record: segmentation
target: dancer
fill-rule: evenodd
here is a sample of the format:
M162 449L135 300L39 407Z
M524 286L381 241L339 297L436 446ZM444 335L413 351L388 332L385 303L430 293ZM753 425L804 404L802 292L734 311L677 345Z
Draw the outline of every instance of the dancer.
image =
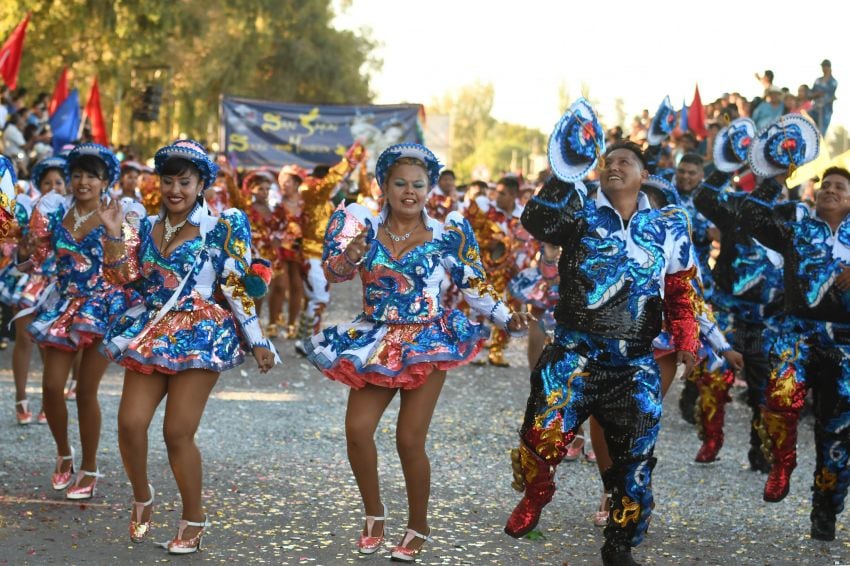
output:
M306 304L300 318L298 336L293 347L299 355L306 355L305 343L312 334L319 332L323 313L330 299L328 284L321 261L325 230L334 208L330 201L333 192L340 182L348 177L366 156L366 151L359 142L355 142L347 151L345 157L330 169L319 166L310 177L303 179L305 187L300 193L302 204L301 216L304 289Z
M71 195L67 198L57 193L48 194L40 200L32 216L27 237L23 239L18 249L19 270L27 272L40 267L55 253L56 282L44 292L29 331L36 343L44 348L43 405L49 426L59 452L51 484L56 491L68 488L66 499L88 499L94 496L97 480L101 477L97 465L97 451L100 437L101 415L97 396L100 382L108 362L97 350L112 318L128 308L129 292L108 282L102 273L103 253L100 238L103 227L96 213L105 194L118 178L119 163L111 151L97 144L86 143L77 146L67 155L66 172L70 174ZM81 467L74 479L74 451L68 439L68 415L64 398L64 387L77 352L81 352L76 394L82 453Z
M675 345L677 362L690 372L698 346L692 283L697 271L692 256L687 217L680 208L653 209L639 189L647 174L642 150L631 142L618 143L604 150L604 134L589 103L580 98L560 120L549 140L549 159L554 175L523 212L523 225L539 240L561 246L559 300L554 314L558 323L553 344L548 345L531 375L531 390L521 433L521 448L512 452L515 486L525 494L510 516L504 531L514 537L524 536L536 526L542 510L555 492L554 468L561 461L578 425L592 414L602 425L613 462L603 481L614 497L601 554L605 565L635 564L630 549L642 541L652 508L651 473L656 460L652 456L661 413L660 380L651 342L661 331L662 310ZM600 153L604 156L600 179L601 187L594 199L588 198L584 184L578 182L595 164Z
M123 221L117 203L101 206L99 216L104 225L105 273L114 284L132 285L141 292L142 302L118 317L105 338L104 351L109 358L125 368L124 384L118 413L119 449L135 498L129 529L132 542L142 542L151 530L154 492L147 475L147 430L158 405L167 396L163 432L171 467L180 492L183 509L178 531L167 547L173 555L199 551L204 530L209 524L201 502L202 481L200 453L193 440L209 396L221 372L240 364L244 358L243 345L252 351L262 373L268 371L277 360L273 345L264 337L255 313L254 300L266 288L251 264L251 235L246 213L235 209L223 210L218 218L208 215L203 194L215 179L217 167L208 157L204 147L192 140L179 140L155 153L155 165L162 189L162 214L145 218L137 228ZM220 288L228 307L221 307L213 297L213 289Z
M448 215L444 225L424 213L429 188L436 183L440 163L428 149L418 144L398 144L385 149L376 162L376 177L384 192L385 204L380 216L375 219L365 206L354 204L335 212L327 228L323 258L329 279L334 282L352 279L358 272L363 282L364 312L351 323L328 328L308 341L308 359L327 376L350 386L345 425L349 460L365 506L366 523L357 545L362 554L376 553L384 541L387 511L380 493L374 432L388 404L398 392L401 398L396 440L407 489L409 513L406 533L391 554L393 559L412 563L430 534L427 511L430 489L430 465L425 449L427 431L447 370L470 361L477 353L488 331L468 320L459 310L445 310L440 295L440 283L450 277L474 308L500 327L520 332L532 317L527 313L513 313L487 283L472 228L456 211Z
M825 170L812 214L786 220L770 204L782 190L789 165L801 165L817 157L819 137L815 127L802 116L784 116L757 135L749 154L753 171L765 180L742 205L742 215L749 221L752 236L784 257L785 318L780 325L771 353L772 372L767 387L761 415L773 464L764 487L764 501L776 502L784 499L790 488L790 476L796 466L797 423L807 389L812 387L814 395L816 466L814 477L810 535L813 539L834 540L836 515L842 511L850 480L847 454L850 450L850 393L850 304L847 299L850 280L850 171L833 166Z
M29 274L22 274L10 264L8 270L18 274L16 278L12 273L0 275L0 281L12 285L11 281L15 280L13 293L7 294L8 286L4 285L0 294L19 316L14 319L16 338L12 355L12 366L15 383L18 424L29 424L32 420L32 414L29 410L26 393L33 342L26 329L34 318L34 308L40 295L46 288L55 273L55 257L52 253L39 268L32 269ZM54 193L64 196L66 182L65 171L66 159L58 156L45 159L36 164L31 173L31 183L44 196ZM27 195L18 195L16 199L17 208L16 213L18 225L21 230L19 238L26 237L34 203ZM48 424L43 408L38 414L36 420L40 424ZM39 354L43 356L43 350L39 349Z
M768 358L771 330L780 319L783 306L783 260L780 254L768 248L749 234L749 222L742 212L742 207L749 194L744 192L731 192L727 190L734 171L744 166L747 158L747 150L755 135L755 124L747 118L739 118L719 132L715 139L714 162L717 170L706 179L694 199L695 207L721 231L721 247L713 269L715 288L712 298L715 314L721 319L726 319L726 326L734 328L733 339L735 348L742 353L744 361L744 374L747 385L747 403L752 411L748 457L752 470L767 473L771 467L764 456L760 435L761 427L761 408L765 403L764 393L770 374ZM798 203L787 203L780 206L772 201L774 212L789 220L796 216ZM729 397L718 397L719 411Z
M307 172L302 168L294 165L290 165L283 168L278 176L278 180L282 190L282 200L278 206L285 212L286 224L281 242L282 276L282 282L288 297L288 313L285 338L294 340L297 336L297 326L304 302L304 291L302 241L302 227L304 203L298 189L307 177Z

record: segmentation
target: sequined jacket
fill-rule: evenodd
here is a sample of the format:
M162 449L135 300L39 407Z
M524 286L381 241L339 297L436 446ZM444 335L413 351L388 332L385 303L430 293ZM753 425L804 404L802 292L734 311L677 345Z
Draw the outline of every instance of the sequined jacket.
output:
M482 261L488 273L505 272L510 277L522 270L529 267L539 248L538 242L534 241L530 234L522 224L521 219L523 209L518 203L512 214L503 211L485 197L481 196L476 198L466 209L464 214L470 223L482 248Z
M144 218L137 229L126 222L122 227L123 242L104 242L106 250L104 272L107 279L112 284L130 286L141 294L146 310L158 310L168 303L186 275L190 274L170 311L192 311L197 301L215 302L214 294L220 290L242 330L247 342L252 346L272 347L263 334L257 318L254 300L246 292L243 281L251 261L251 233L248 219L244 212L234 209L225 210L219 218L203 215L203 208L197 205L188 218L189 223L198 226L207 232L205 238L198 237L182 242L166 256L162 255L150 236L153 228L160 219L157 215Z
M73 204L73 197L50 193L39 200L30 220L29 229L37 244L30 257L34 270L44 272L53 260L56 265L49 268L56 272L56 289L60 296L68 298L102 295L113 291L114 287L103 275L103 249L100 239L104 231L103 225L99 225L77 241L62 223L65 216ZM141 205L123 210L125 217L144 211Z
M441 283L448 277L457 285L472 308L489 317L490 321L502 328L506 327L512 312L487 282L475 236L469 223L457 212L450 213L443 224L425 215L426 226L434 233L431 240L413 249L400 258L393 258L390 252L376 237L377 231L386 218L386 209L376 218L363 205L354 204L338 209L331 218L325 238L323 262L329 282L338 282L350 279L359 272L363 285L363 314L371 320L391 324L422 324L441 319L445 313L441 293ZM360 265L354 266L343 253L348 244L363 228L367 229L368 249Z
M302 238L302 250L305 259L317 259L322 257L325 231L334 208L330 200L334 189L353 169L357 164L346 157L330 169L326 176L321 179L308 178L302 187L301 194L303 201L303 205L301 217Z
M850 324L850 298L834 285L835 279L850 262L850 216L845 218L834 234L828 224L819 218L813 210L804 215L799 207L794 219L788 219L786 214L779 214L773 204L783 187L773 179L767 179L743 202L741 210L752 235L764 244L782 254L784 262L785 313L802 318Z
M779 253L767 247L751 235L749 219L743 214L743 205L750 194L743 192L726 192L731 178L730 174L716 170L703 182L694 199L696 208L721 231L721 246L712 273L716 287L712 301L747 321L757 323L780 312L783 306L783 259ZM798 206L792 202L773 206L774 213L788 220L795 218Z
M638 210L626 225L600 189L592 200L582 183L565 183L553 177L527 205L522 216L523 225L537 239L563 247L558 267L560 276L559 299L555 312L556 322L570 329L612 338L649 344L661 331L663 314L677 350L688 351L695 354L698 348L697 303L694 293L693 280L697 273L692 250L687 213L679 207L670 206L653 210L645 194L638 193Z

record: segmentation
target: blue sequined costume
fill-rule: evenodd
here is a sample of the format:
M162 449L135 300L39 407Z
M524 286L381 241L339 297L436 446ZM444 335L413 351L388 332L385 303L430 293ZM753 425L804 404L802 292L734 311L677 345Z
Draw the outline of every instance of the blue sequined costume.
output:
M489 331L484 326L470 322L460 310L446 310L441 295L441 283L448 277L460 289L468 303L497 326L505 328L512 312L487 283L475 237L468 222L457 212L448 213L445 225L423 214L426 226L433 234L432 239L396 259L377 238L377 230L386 220L386 209L376 219L365 206L354 204L333 213L325 237L323 260L328 280L334 282L349 280L359 273L363 284L363 312L351 323L330 327L312 337L307 345L308 359L327 376L355 388L370 384L393 388L411 389L420 386L434 370L446 370L474 359ZM361 265L354 267L343 253L352 238L364 228L368 230L368 250Z
M774 179L763 182L743 204L742 212L750 221L752 235L769 247L781 253L784 259L785 308L788 315L780 326L777 339L771 351L772 373L766 391L762 417L773 464L765 486L764 498L769 501L780 501L788 492L790 476L796 465L797 424L807 388L814 389L814 402L817 460L813 489L813 506L815 511L834 515L842 510L850 481L848 458L850 451L850 298L834 284L836 278L850 263L850 217L846 217L835 231L813 211L789 220L776 213L771 204L782 188Z
M554 467L562 460L579 424L592 415L602 424L614 465L602 478L612 494L611 516L605 531L606 547L623 548L641 543L652 508L650 477L655 461L653 454L661 414L660 375L653 356L652 341L661 332L662 312L678 349L696 354L699 341L692 281L696 274L686 212L676 206L653 210L646 195L639 193L637 212L626 223L600 189L591 199L582 183L571 184L552 177L526 207L521 221L534 237L563 249L559 262L559 301L554 313L558 324L554 343L547 346L531 375L531 390L521 433L521 447L513 452L515 487L526 493L509 518L505 531L512 536L522 536L535 527L542 507L550 501L554 491Z
M51 193L41 199L32 216L30 230L38 244L31 258L36 267L45 263L55 253L56 282L47 290L36 311L36 316L28 329L35 341L41 345L71 351L81 350L105 335L109 324L117 315L127 309L132 299L132 293L107 281L102 272L103 250L100 239L104 229L102 225L97 226L78 241L62 223L73 203L73 198Z
M111 326L104 341L103 352L109 359L129 369L148 374L155 372L170 374L191 369L202 369L221 372L242 363L245 349L261 346L275 351L263 334L256 317L254 301L247 294L242 280L250 264L251 235L248 220L243 211L228 209L217 219L207 214L202 206L196 205L187 222L200 228L201 236L181 243L166 256L162 255L151 237L152 230L161 219L157 216L145 217L137 230L125 222L122 242L104 242L107 251L106 276L115 284L126 285L140 294L144 302L120 314ZM219 289L228 307L217 303L214 294Z

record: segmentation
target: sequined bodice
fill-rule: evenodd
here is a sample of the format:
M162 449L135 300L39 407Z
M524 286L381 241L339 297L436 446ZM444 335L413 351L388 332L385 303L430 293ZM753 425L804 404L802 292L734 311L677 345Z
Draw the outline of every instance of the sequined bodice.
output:
M143 277L136 282L148 308L159 308L170 298L182 279L191 268L201 248L202 244L200 237L182 242L170 252L165 258L156 247L149 232L143 233L139 254L140 270ZM189 289L185 289L183 293L188 293Z
M384 245L377 240L373 240L372 251L366 261L366 268L362 272L364 311L369 318L392 323L412 323L432 320L442 315L442 308L440 304L440 284L448 276L441 262L444 248L439 240L432 240L417 247L398 259L394 259Z
M102 271L103 257L103 250L100 239L103 227L99 226L91 231L78 241L70 233L61 223L62 210L57 213L55 228L51 241L55 254L55 264L58 289L63 296L79 297L100 293L108 290L112 287L104 278Z

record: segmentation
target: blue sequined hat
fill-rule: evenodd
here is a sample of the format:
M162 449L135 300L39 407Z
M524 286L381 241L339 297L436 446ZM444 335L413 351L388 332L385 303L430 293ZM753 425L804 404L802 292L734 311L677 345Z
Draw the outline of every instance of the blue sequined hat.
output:
M15 188L17 181L14 164L4 155L0 154L0 221L4 221L14 215L16 192Z
M650 145L660 145L671 133L676 125L677 114L670 101L669 96L665 96L651 122L647 134L647 140Z
M204 185L204 190L210 187L215 180L219 169L218 165L210 159L205 148L197 141L190 139L180 139L167 146L160 148L156 153L154 159L156 173L160 174L161 169L166 161L171 158L181 158L190 161L199 169Z
M395 161L403 157L408 157L417 159L425 163L428 172L429 182L429 186L433 186L437 184L441 167L440 163L436 156L426 147L420 144L410 143L401 143L389 147L382 152L377 160L375 170L375 176L379 185L383 188L389 169Z
M575 182L584 178L595 165L598 159L605 151L605 136L597 117L589 102L582 97L573 103L556 124L548 142L548 158L553 174L564 182Z
M32 184L36 189L40 189L40 183L45 173L51 169L58 169L60 170L67 183L67 173L66 166L67 160L61 156L53 156L39 161L33 168L30 175L30 180Z
M731 173L744 165L747 159L748 150L756 135L756 125L751 119L743 117L735 120L718 132L715 138L712 158L718 170Z
M65 166L66 178L70 178L70 174L76 161L83 156L90 155L98 158L105 163L107 169L109 186L114 185L118 180L120 176L120 165L118 160L114 154L107 148L101 145L94 143L83 143L75 146L67 155L67 161Z
M819 135L815 125L802 116L795 113L783 116L758 132L750 146L748 154L748 158L754 173L761 177L772 177L792 170L815 159L819 152Z
M658 204L660 208L671 205L679 206L681 203L678 193L671 183L663 177L655 175L649 175L646 181L642 182L641 191L654 198Z

